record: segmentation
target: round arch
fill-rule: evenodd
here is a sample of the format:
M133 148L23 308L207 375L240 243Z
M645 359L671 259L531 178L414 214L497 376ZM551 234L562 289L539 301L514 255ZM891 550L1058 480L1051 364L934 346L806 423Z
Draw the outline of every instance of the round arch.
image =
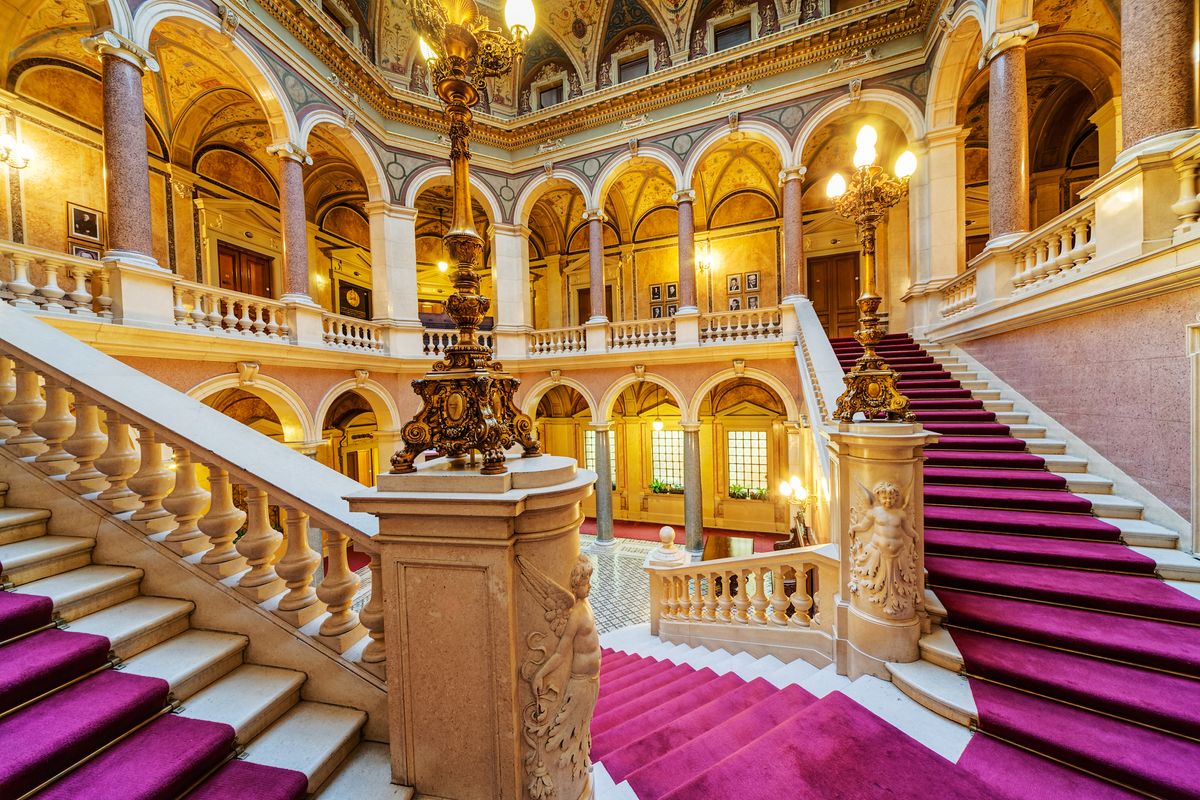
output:
M590 194L585 192L589 208L596 209L601 208L611 184L637 159L644 158L657 162L665 167L674 180L676 192L685 189L683 169L673 155L667 149L657 146L639 146L636 155L627 149L609 161L596 177Z
M561 168L555 168L548 175L544 170L540 172L524 186L518 195L514 207L514 221L524 225L532 211L533 207L542 194L554 188L554 181L562 181L570 184L579 191L586 203L589 199L591 189L579 176L572 172Z
M642 376L635 374L630 374L623 376L613 383L606 391L598 407L600 414L598 419L595 414L592 420L596 423L608 422L612 408L623 391L630 386L640 382L648 382L653 383L666 390L680 410L682 423L698 422L698 418L687 414L688 406L680 389L671 381L660 374L647 372Z
M252 382L244 382L238 373L228 373L210 378L194 386L186 392L188 397L202 402L207 398L223 390L238 389L255 395L268 404L279 418L287 443L312 443L320 440L320 433L304 402L292 389L282 382L269 376L257 375Z
M585 402L588 408L593 422L597 421L597 405L589 389L582 383L572 378L563 376L557 380L548 377L541 380L532 386L526 394L522 406L522 411L531 417L535 416L537 406L544 395L556 386L566 386L578 392Z
M308 140L318 125L327 124L333 136L346 147L363 177L367 188L369 201L373 202L390 199L385 189L388 184L386 172L373 151L368 145L363 136L356 128L347 128L343 117L328 109L320 109L305 116L300 127L299 142L303 148L308 149Z
M972 0L959 7L950 20L950 28L941 39L933 60L926 112L927 130L934 130L957 124L958 107L963 87L964 75L977 64L982 41L985 10L980 0ZM976 47L976 37L980 41Z
M683 168L682 175L684 189L692 189L696 169L701 162L713 149L721 144L733 133L748 133L773 147L779 157L783 170L791 167L795 163L791 146L783 132L771 125L755 120L740 121L736 130L727 125L719 127L710 132L693 145L691 152Z
M272 135L276 141L299 141L299 127L293 108L283 99L288 96L266 64L248 43L241 32L235 32L229 37L233 46L228 49L227 54L255 92L256 98L265 111ZM174 18L192 21L214 31L221 31L221 22L216 16L196 6L176 0L151 0L139 8L133 20L130 38L138 46L148 49L152 33L159 23Z
M1033 11L1033 0L987 0L986 14L983 27L983 34L985 42L996 32L1009 29L1024 24L1032 19Z
M740 372L732 368L723 370L709 377L697 388L687 409L687 417L698 421L702 404L706 396L715 388L725 381L738 378L748 378L763 384L775 392L783 404L789 420L800 420L799 408L791 390L776 376L766 371L748 367Z
M434 164L420 169L412 175L403 191L402 205L415 209L417 197L437 179L451 177L451 170L449 164ZM483 201L490 215L493 224L504 221L507 217L503 214L502 205L498 197L488 185L472 181L470 185L473 197Z
M330 387L318 405L314 418L315 424L323 428L326 416L338 399L347 392L355 392L364 398L371 407L375 415L377 428L381 431L399 430L401 417L394 399L380 383L370 379L361 382L355 379L348 379Z
M804 148L815 131L841 111L852 107L857 114L877 114L897 124L911 144L924 138L926 133L924 115L911 99L892 89L865 89L857 99L847 94L831 100L819 107L805 122L798 135L792 155L793 163L801 163Z

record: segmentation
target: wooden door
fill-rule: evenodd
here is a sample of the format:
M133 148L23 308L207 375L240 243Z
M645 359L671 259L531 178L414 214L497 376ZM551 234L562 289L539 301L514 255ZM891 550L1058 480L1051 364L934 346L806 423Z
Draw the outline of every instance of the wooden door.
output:
M807 262L809 296L825 330L830 338L851 336L857 328L858 311L856 301L859 294L859 253L845 253L829 256L809 258Z
M591 316L591 310L590 287L577 289L577 318L575 324L580 325L586 322ZM606 315L610 321L614 321L613 310L613 294L611 285L605 285L605 295Z
M273 297L271 275L272 277L271 261L268 257L221 242L218 242L218 262L219 284L221 288L243 293L269 298Z

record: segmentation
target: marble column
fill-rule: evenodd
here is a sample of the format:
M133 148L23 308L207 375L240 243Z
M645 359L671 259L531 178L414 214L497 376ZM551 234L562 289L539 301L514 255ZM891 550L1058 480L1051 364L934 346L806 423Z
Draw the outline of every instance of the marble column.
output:
M1149 139L1195 127L1193 43L1195 6L1190 0L1121 0L1121 100L1123 148L1128 149Z
M280 207L284 260L284 300L312 304L309 287L308 241L303 179L303 167L312 164L312 159L305 150L290 141L267 146L267 152L280 157Z
M105 176L108 220L107 259L151 267L159 267L153 255L152 219L142 78L146 71L158 72L159 66L151 54L111 30L83 40L84 48L99 57L102 65Z
M1029 137L1026 68L1026 43L1036 31L1036 24L1027 28L995 35L983 58L990 61L989 72L988 152L989 170L988 197L991 241L1002 240L1030 229L1029 188Z
M692 313L697 311L696 269L694 251L694 202L695 194L693 190L685 190L674 193L673 198L677 205L678 217L678 249L679 313Z
M803 182L807 169L804 165L782 169L778 176L782 188L782 203L784 266L782 293L784 299L802 297L806 296L807 288L806 264L803 249L803 234L802 211Z
M698 560L703 551L704 543L703 504L703 490L700 445L700 422L681 423L684 433L684 513L686 550Z
M603 240L603 227L604 215L601 211L592 210L584 213L584 219L588 221L590 296L590 318L587 322L608 322L605 298L605 282Z
M613 508L611 470L611 457L608 432L611 428L611 423L598 423L588 425L595 438L595 455L597 478L595 485L596 529L596 546L606 547L615 545L613 527Z
M372 273L372 320L395 324L418 325L417 282L415 237L416 209L373 200L365 204L370 224Z

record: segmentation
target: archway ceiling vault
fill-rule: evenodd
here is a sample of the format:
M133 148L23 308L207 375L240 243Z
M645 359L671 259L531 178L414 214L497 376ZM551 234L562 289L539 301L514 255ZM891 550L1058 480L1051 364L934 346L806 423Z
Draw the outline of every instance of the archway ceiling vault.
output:
M1119 26L1120 13L1117 0L1035 0L1033 7L1033 17L1039 24L1039 36L1056 32L1079 32L1103 37L1115 42L1120 39Z
M771 147L753 138L745 137L738 140L729 140L719 145L701 159L692 180L692 186L695 191L695 216L698 225L702 225L712 211L723 198L736 192L750 190L760 191L778 202L778 177L782 164L779 156Z

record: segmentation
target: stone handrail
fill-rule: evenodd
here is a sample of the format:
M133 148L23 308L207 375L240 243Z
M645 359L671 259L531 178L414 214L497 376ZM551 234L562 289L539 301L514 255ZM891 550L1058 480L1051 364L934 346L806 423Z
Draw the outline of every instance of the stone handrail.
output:
M382 352L384 348L384 326L327 312L322 315L322 323L326 345L333 348L371 352Z
M965 272L944 284L941 288L941 301L939 305L939 315L945 318L975 307L977 300L976 274L973 268L968 268Z
M283 303L259 296L241 293L184 280L174 283L174 318L177 327L270 340L288 340L290 333L285 307Z
M1012 281L1015 291L1022 291L1057 274L1078 271L1094 258L1096 251L1094 231L1095 221L1095 202L1089 200L1076 205L1010 246L1013 256L1014 272Z
M609 331L609 350L623 350L673 346L676 340L676 327L674 319L653 319L611 323Z
M764 341L781 339L783 330L781 309L777 307L761 309L730 311L707 314L702 317L700 329L700 339L702 343L725 343L739 341Z
M109 278L106 264L96 260L0 240L0 300L22 309L111 319L112 298L109 294Z
M369 635L367 645L354 658L377 675L382 675L384 656L383 603L376 535L379 526L373 515L351 512L343 496L362 490L358 483L200 403L19 310L0 304L0 437L5 447L111 514L118 514L160 545L192 561L209 574L260 604L297 629L313 623L315 638L338 653L345 653ZM361 580L348 567L347 549L349 544L371 556L372 596L360 615L352 605ZM318 580L321 554L310 546L309 527L320 529L328 565ZM270 523L270 507L277 507L281 532ZM235 486L245 495L244 509L234 504Z
M675 640L730 649L752 649L757 653L770 652L787 661L799 657L823 667L834 660L834 618L840 568L836 545L826 544L743 557L714 560L670 568L647 567L651 597L651 632L670 642Z
M587 348L585 329L581 326L531 331L528 336L528 355L556 355L585 352Z

